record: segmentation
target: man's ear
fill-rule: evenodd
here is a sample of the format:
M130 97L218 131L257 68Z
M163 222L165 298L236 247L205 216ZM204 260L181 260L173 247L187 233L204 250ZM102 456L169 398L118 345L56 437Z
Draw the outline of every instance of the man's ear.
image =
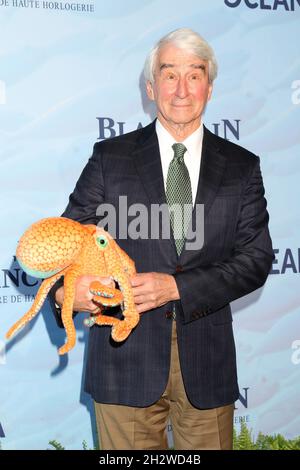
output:
M150 100L154 101L155 97L154 99L154 93L152 83L149 81L147 81L146 86L147 95Z
M208 102L211 98L211 97L213 89L213 85L212 82L209 86L207 100Z

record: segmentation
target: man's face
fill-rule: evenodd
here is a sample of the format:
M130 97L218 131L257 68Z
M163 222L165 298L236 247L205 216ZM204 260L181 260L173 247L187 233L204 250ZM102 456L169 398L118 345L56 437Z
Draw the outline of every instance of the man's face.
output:
M168 128L173 128L179 125L187 125L191 130L196 129L199 125L201 116L207 102L210 98L212 90L212 86L208 80L208 62L199 58L193 54L187 52L172 45L166 45L160 50L158 55L154 73L154 83L147 82L147 91L148 97L156 102L159 120Z

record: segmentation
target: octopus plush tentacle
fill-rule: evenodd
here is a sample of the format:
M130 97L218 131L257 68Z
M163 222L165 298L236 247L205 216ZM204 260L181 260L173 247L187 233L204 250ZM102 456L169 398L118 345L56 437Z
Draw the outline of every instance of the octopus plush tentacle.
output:
M50 290L57 280L63 275L65 270L55 275L50 278L43 281L37 293L33 304L27 313L12 326L6 334L6 338L9 339L14 335L29 322L35 317L41 308Z
M115 288L109 287L103 284L98 281L93 281L90 285L89 289L93 296L93 301L97 302L106 307L114 307L121 304L123 301L123 295L121 291Z
M70 351L74 347L76 340L76 332L73 320L73 307L75 295L75 284L76 280L80 275L78 270L74 269L69 271L65 274L64 285L64 299L61 311L61 316L64 327L66 331L67 339L65 344L58 351L59 354L62 355Z
M104 258L107 265L107 268L113 278L118 284L124 298L123 307L123 312L124 320L120 321L113 326L111 334L112 338L117 342L124 341L129 335L132 330L138 323L140 317L136 310L133 294L130 282L130 276L136 272L134 263L124 251L116 243L109 234L102 234L100 233L100 241L102 235L108 242L104 254ZM113 251L116 256L111 256Z
M129 285L128 288L128 278L127 274L123 272L119 272L114 279L117 281L124 296L124 307L123 312L124 320L113 326L112 330L111 335L114 340L119 342L125 340L138 323L140 317L136 310L135 304L132 291Z
M130 276L136 274L135 264L133 260L127 255L127 253L120 248L116 242L114 247L119 256L123 267L125 272Z

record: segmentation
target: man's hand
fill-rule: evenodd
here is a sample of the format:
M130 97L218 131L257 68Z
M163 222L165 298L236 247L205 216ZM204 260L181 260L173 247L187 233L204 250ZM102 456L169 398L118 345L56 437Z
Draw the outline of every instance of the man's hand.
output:
M162 273L151 272L149 273L140 273L131 277L131 284L133 289L134 299L138 313L143 313L151 309L159 307L170 301L179 299L180 298L176 282L173 276L168 274Z
M98 281L105 285L107 285L111 287L115 287L115 283L111 279L107 277L91 276L81 276L76 280L75 296L73 308L74 311L83 312L87 312L93 314L99 313L99 306L92 300L93 296L89 289L89 287L92 281ZM58 305L62 307L64 296L64 288L63 286L56 290L55 300Z

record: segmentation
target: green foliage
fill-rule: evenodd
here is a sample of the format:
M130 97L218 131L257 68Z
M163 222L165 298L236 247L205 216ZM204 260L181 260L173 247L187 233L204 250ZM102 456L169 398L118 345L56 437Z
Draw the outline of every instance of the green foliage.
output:
M265 435L260 432L255 440L252 436L250 431L245 423L241 423L240 433L238 436L234 428L233 443L233 449L236 450L300 450L300 436L294 439L289 440L284 438L281 434L269 435Z
M54 448L54 450L65 450L65 449L59 442L55 440L51 440L50 442L49 440L49 444L53 446Z
M237 449L241 450L242 449L253 450L254 448L254 443L251 436L251 431L248 429L246 424L242 422L241 425L240 433L237 438Z
M94 448L90 449L92 448L88 448L88 445L86 441L84 439L82 443L83 450L100 450L99 445L94 446Z
M55 450L65 450L65 448L62 444L55 440L50 440L49 443L54 449ZM92 449L88 448L88 445L85 439L84 441L83 439L82 444L82 449L85 450L99 450L99 448L100 447L96 446Z
M84 450L88 450L88 448L87 443L84 439L82 443L83 449Z
M251 432L253 431L248 429L246 423L241 423L240 432L241 433L237 434L235 427L233 431L233 449L236 450L300 450L300 436L289 440L284 438L281 434L269 435L265 435L260 432L255 440L253 437ZM52 440L48 443L56 450L65 450L61 443L55 440ZM99 446L96 446L92 449L88 447L86 440L83 440L82 445L82 450L99 450Z

